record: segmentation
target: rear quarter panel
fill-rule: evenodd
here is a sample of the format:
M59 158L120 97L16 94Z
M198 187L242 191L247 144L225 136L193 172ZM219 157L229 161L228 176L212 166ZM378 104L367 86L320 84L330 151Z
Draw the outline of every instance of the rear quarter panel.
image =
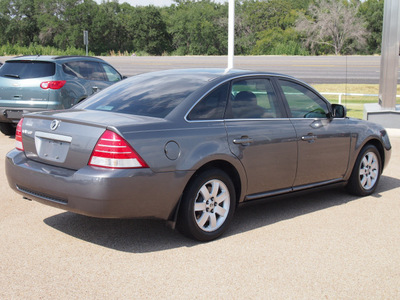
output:
M161 123L149 130L141 130L130 131L126 128L117 128L149 166L153 172L173 172L196 171L208 163L219 161L223 161L232 165L237 171L241 180L241 190L244 191L247 184L246 174L241 163L231 152L228 145L224 121L194 122L190 123L185 121L181 124L171 123ZM177 152L172 155L168 154L168 147L171 143L178 146ZM243 198L243 195L237 198Z

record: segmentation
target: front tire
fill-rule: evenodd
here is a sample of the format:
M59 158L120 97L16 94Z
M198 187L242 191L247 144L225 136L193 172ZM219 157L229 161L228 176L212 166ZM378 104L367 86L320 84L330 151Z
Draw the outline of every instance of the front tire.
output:
M178 230L185 235L191 238L201 241L209 241L215 239L221 235L227 228L232 219L235 209L236 199L235 190L231 179L226 173L218 169L210 169L196 176L188 185L183 194L177 225Z
M371 145L368 145L363 148L358 157L347 186L348 191L352 194L359 196L366 196L372 194L375 190L378 184L382 170L382 166L381 157L379 152L375 146Z

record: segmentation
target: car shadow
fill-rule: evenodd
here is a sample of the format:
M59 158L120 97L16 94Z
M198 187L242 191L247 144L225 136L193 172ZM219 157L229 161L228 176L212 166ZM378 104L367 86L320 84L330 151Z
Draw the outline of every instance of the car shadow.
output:
M168 227L164 221L143 219L102 219L83 216L68 212L64 212L45 219L44 223L53 228L81 240L119 251L134 253L145 253L185 247L193 247L199 245L199 242L191 240L183 236L179 232ZM278 201L267 202L239 208L236 212L232 223L229 229L219 240L293 218L353 201L362 201L362 198L347 194L343 188L312 192L305 195L285 198ZM400 179L382 176L380 184L372 197L380 198L383 192L400 187Z

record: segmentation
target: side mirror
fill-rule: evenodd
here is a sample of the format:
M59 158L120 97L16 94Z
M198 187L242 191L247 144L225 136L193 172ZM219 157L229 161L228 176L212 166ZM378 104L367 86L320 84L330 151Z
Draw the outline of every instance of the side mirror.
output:
M337 104L332 104L332 113L333 113L332 117L335 118L345 118L347 113L346 109L343 105Z

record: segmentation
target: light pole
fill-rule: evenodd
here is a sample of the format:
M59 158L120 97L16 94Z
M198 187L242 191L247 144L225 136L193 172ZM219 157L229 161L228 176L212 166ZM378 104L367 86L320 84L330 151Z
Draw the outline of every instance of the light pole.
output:
M396 104L397 83L398 79L400 24L400 4L399 0L384 0L384 6L383 29L382 36L381 57L379 90L379 103L367 104L364 105L364 119L366 119L380 124L388 128L400 128L400 106Z
M234 52L234 32L235 12L235 0L229 0L229 6L228 27L228 62L226 72L233 68Z

